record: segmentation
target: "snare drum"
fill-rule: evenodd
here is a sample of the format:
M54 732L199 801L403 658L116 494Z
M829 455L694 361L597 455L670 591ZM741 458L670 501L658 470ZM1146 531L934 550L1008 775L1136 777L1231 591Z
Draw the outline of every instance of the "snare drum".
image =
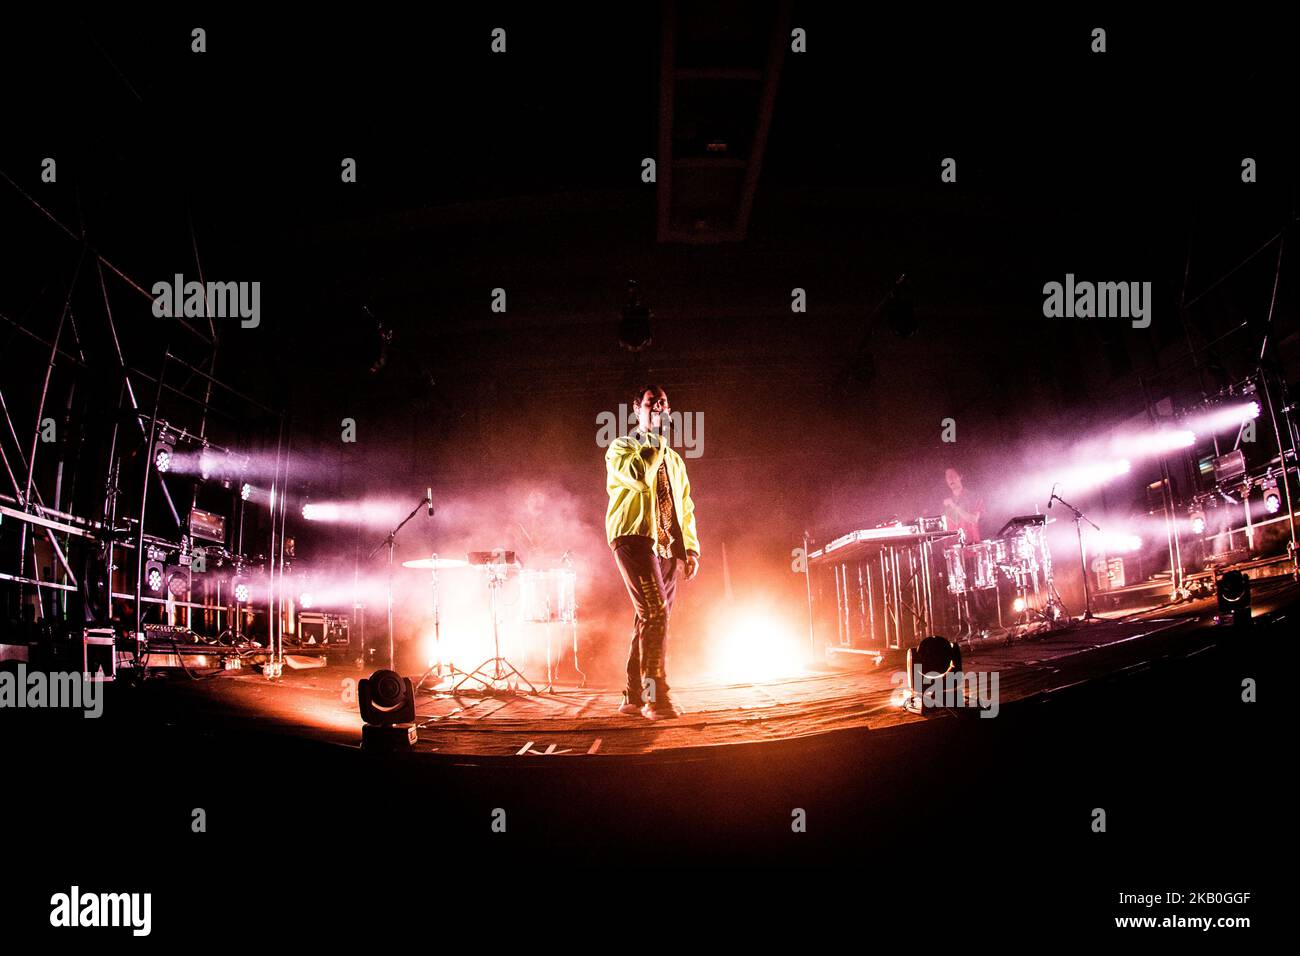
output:
M530 623L572 623L575 619L576 610L575 587L576 574L572 568L523 571L521 597L524 621Z
M974 589L985 590L997 587L997 571L1005 552L1001 542L995 540L979 542L967 548L970 573Z

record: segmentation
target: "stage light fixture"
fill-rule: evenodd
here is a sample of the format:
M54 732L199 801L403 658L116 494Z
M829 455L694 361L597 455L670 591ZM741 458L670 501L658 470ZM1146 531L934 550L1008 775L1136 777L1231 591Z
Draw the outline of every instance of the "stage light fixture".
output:
M1239 570L1230 570L1218 578L1215 586L1219 614L1215 622L1221 624L1230 623L1236 626L1248 625L1251 621L1250 577Z
M1014 612L1018 614L1023 612L1027 608L1027 603L1023 597L1017 596L1014 600L1012 606Z
M145 567L145 584L148 591L154 595L159 595L163 591L165 570L163 564L156 560L150 560Z
M930 709L925 702L927 696L943 701L946 697L944 684L948 675L961 671L962 661L960 647L938 634L926 637L915 646L908 649L906 656L907 680L907 696L903 704L904 708L913 713L923 713Z
M1193 509L1189 515L1192 530L1195 535L1204 535L1206 528L1206 520L1204 512L1198 507Z
M237 576L231 582L233 589L236 602L241 604L248 603L251 595L250 588L246 582Z
M358 686L358 705L363 722L362 749L389 751L410 749L417 740L414 690L411 680L403 677L393 670L383 669L373 673L370 678L360 680Z
M314 595L309 592L305 592L300 595L299 603L301 608L306 609L310 609L314 607L315 602Z
M168 570L166 577L166 582L168 593L177 600L185 599L189 590L189 576L185 568L176 567Z
M247 483L243 483L240 490L240 496L242 500L247 501L250 499L253 491L251 484Z
M175 452L174 443L165 436L158 439L155 443L153 460L158 473L166 473L170 470Z
M1280 510L1282 502L1276 478L1269 477L1263 481L1262 486L1265 508L1269 514L1275 514Z

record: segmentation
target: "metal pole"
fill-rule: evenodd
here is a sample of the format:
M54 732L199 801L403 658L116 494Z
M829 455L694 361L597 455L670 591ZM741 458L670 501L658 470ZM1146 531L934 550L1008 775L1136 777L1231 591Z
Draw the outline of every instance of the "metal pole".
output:
M1297 532L1294 507L1290 490L1290 482L1287 475L1286 452L1283 444L1275 410L1267 380L1267 374L1261 365L1259 372L1259 379L1264 392L1265 402L1268 408L1281 464L1283 493L1288 516L1288 524L1290 535L1290 545L1289 549L1293 576L1300 575L1300 557L1297 553ZM1249 507L1247 503L1248 518Z
M1080 518L1076 516L1075 520L1081 561L1081 569L1083 573L1083 584L1085 595L1085 609L1084 620L1091 620L1093 617L1090 600L1089 571L1087 566L1084 545L1082 540Z
M808 629L810 645L810 650L815 653L816 649L814 626L814 615L811 582L811 565L809 559L809 536L806 529L803 534L803 556L808 614Z
M271 521L271 537L266 569L268 585L267 608L267 646L271 662L270 673L274 673L275 643L278 624L278 601L276 553L277 536L276 507L282 504L288 490L280 486L280 477L284 438L284 420L281 414L279 424L270 513Z
M287 537L288 488L292 459L290 454L291 444L291 439L286 430L284 461L284 493L282 497L280 534L279 573L281 584L281 608L285 605L283 592L284 568ZM282 668L284 655L283 646L283 621L279 621L277 629L278 637L278 663ZM282 430L284 427L284 413L281 413Z
M150 472L154 466L154 444L156 437L158 415L160 408L163 382L166 374L170 353L164 350L151 418L142 479L136 544L137 562L135 581L136 636L138 641L143 639L143 594L142 590L145 555L144 542Z
M394 623L393 608L393 586L394 564L395 536L391 534L388 543L387 609L387 636L389 655L389 665L391 669L396 670L395 663Z

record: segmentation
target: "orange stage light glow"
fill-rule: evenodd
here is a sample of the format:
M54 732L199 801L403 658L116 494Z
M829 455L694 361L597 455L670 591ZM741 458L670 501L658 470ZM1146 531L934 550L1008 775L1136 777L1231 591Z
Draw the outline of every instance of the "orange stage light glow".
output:
M712 662L712 673L726 682L762 682L803 674L808 661L807 640L798 627L786 620L777 612L768 608L753 608L726 612L715 622Z

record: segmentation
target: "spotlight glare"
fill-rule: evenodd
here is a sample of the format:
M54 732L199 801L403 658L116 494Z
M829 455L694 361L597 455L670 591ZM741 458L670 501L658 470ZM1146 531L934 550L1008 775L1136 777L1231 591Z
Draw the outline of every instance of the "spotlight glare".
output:
M1119 455L1136 457L1161 454L1169 451L1192 447L1196 441L1196 434L1190 430L1161 429L1156 431L1136 434L1115 440L1112 445L1112 452Z
M1246 422L1259 417L1261 410L1257 400L1243 403L1221 406L1191 417L1186 424L1195 431L1208 433L1219 432L1232 428L1237 428Z
M716 666L721 675L728 679L746 682L757 682L775 679L799 673L803 670L805 659L803 643L796 636L797 630L788 628L769 611L751 611L732 616L726 625L720 642L717 646Z
M241 487L240 495L242 500L246 501L250 499L252 492L252 486L248 483L244 483Z
M1117 460L1082 464L1067 468L1058 478L1061 487L1068 493L1077 493L1095 488L1118 476L1129 473L1131 466L1129 459L1119 459Z
M1015 613L1020 613L1024 611L1027 605L1024 598L1019 596L1014 599L1012 607Z
M1143 545L1143 539L1137 535L1125 532L1104 531L1096 535L1096 549L1111 554L1121 554L1139 551Z
M388 499L361 499L357 500L307 503L303 506L302 513L305 520L317 522L358 524L375 527L390 527L406 513L405 502Z
M304 519L311 521L337 522L342 518L340 506L336 504L324 503L308 503L303 506L302 513Z

